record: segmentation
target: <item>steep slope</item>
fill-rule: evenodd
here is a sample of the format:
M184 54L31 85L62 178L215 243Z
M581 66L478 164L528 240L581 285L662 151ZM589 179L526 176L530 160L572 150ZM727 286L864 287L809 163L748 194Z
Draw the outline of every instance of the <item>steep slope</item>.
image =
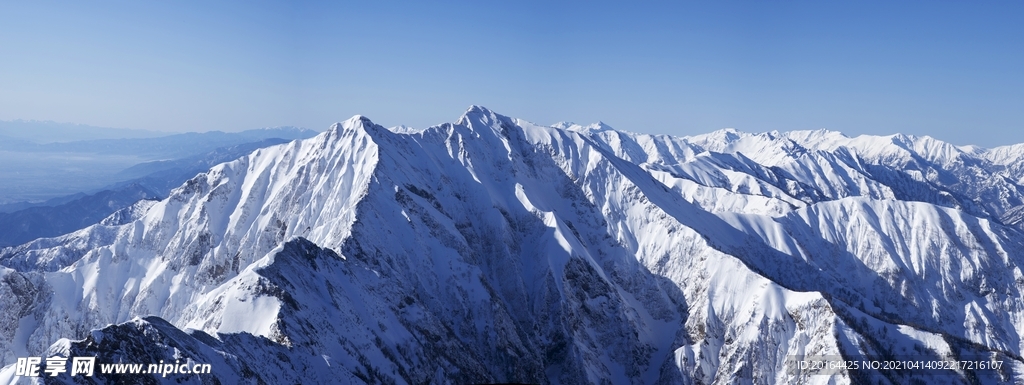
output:
M13 373L12 358L31 354L98 355L101 362L178 360L213 364L219 381L257 383L304 382L795 383L904 382L929 379L965 383L1021 380L1020 231L994 221L929 203L898 201L899 190L877 178L868 163L853 150L825 151L773 132L755 137L725 130L699 139L627 134L602 125L542 127L474 106L456 122L420 130L390 131L357 116L315 138L261 150L217 167L174 190L168 199L78 232L0 251L1 346L6 346L0 378ZM830 376L812 376L786 368L787 357L804 355L844 357L993 358L1006 362L1002 371L839 371ZM203 382L203 376L171 376L161 381Z
M361 196L358 189L373 168L375 153L366 135L354 130L336 131L316 139L259 150L249 156L220 166L187 182L164 200L152 206L137 220L116 226L97 225L78 232L65 241L40 240L33 243L42 247L6 249L0 257L6 266L21 270L7 272L16 276L33 275L37 271L49 271L45 286L36 288L51 296L45 300L27 300L14 307L34 309L30 317L36 329L26 336L29 351L40 351L58 336L77 337L93 327L126 321L137 315L157 315L174 320L201 294L229 279L274 248L284 239L286 228L305 228L312 224L326 236L344 237L354 214L350 209ZM68 255L68 246L84 243L88 246ZM313 182L310 188L298 190L291 188ZM340 213L325 209L324 204L336 208Z
M113 185L150 174L133 172L152 166L151 170L156 171L163 166L191 168L195 165L169 164L160 161L183 160L187 158L198 161L207 156L227 155L222 148L247 145L268 140L282 140L304 139L317 135L316 131L287 127L228 132L183 133L152 138L134 135L124 139L101 139L64 142L8 144L0 142L0 161L6 166L0 169L0 178L7 183L0 184L0 201L7 209L26 208L59 197L85 192L91 193L119 187ZM180 185L183 180L173 175L176 180L173 186L151 185L151 180L136 181L166 197L164 190ZM241 148L235 148L233 156L208 163L200 171L205 171L215 164L242 156ZM55 139L68 140L78 135L72 134ZM185 179L193 177L196 172L190 172ZM127 175L122 172L129 168Z
M40 237L51 237L69 233L96 223L116 211L129 206L142 199L158 199L157 194L139 184L131 184L116 190L106 190L52 207L35 207L10 213L0 213L0 247L19 245Z
M118 174L127 180L110 185L97 192L88 194L80 193L36 204L6 205L11 208L29 206L9 213L0 212L0 247L19 245L38 238L57 236L81 229L98 222L105 217L142 199L157 199L168 196L171 190L186 181L218 164L239 158L257 149L288 142L277 138L216 149L210 152L183 159L142 163Z

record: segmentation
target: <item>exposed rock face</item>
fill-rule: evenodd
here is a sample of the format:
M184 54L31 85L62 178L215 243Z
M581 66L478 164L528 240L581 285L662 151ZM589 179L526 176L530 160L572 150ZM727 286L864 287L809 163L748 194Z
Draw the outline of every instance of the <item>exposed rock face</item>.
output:
M988 196L1013 197L1019 187L1012 156L944 147L926 138L848 138L829 132L747 134L725 131L689 138L628 134L601 125L542 127L473 107L458 122L421 130L388 130L357 116L313 139L260 150L191 179L164 200L75 233L0 250L0 352L8 379L16 358L28 355L98 356L98 362L196 362L212 364L211 375L134 376L130 382L240 383L823 383L936 381L1021 382L1024 238L1012 221L1013 205ZM870 358L996 359L1004 362L1000 371L840 370L827 377L787 370L787 357L800 355ZM987 186L968 186L966 173ZM66 375L46 381L74 382Z

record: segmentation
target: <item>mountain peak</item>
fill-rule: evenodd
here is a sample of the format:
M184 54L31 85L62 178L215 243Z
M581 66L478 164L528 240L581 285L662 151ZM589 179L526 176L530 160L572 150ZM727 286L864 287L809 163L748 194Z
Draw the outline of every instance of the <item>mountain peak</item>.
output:
M815 130L805 130L791 131L785 134L788 139L796 141L805 147L816 147L827 146L831 143L846 141L851 139L841 132L822 128Z
M607 131L614 130L614 128L613 128L602 121L598 121L597 123L592 124L586 127L591 131Z
M433 126L420 135L396 135L358 114L316 137L254 152L187 180L170 197L75 233L0 251L0 378L13 378L19 356L96 356L98 362L187 361L212 365L211 382L472 383L614 382L634 383L738 382L750 377L797 383L810 373L785 370L786 358L805 354L885 358L914 352L924 359L1005 360L1008 374L1021 374L1022 334L1014 321L1024 317L1017 290L1024 246L1020 231L996 220L1020 224L1024 195L1013 168L946 156L949 147L920 142L906 150L888 143L891 137L846 137L827 131L745 133L731 128L688 138L615 131L605 123L539 126L473 105L456 122ZM931 373L873 371L822 377L823 382L879 378L902 384ZM996 382L1002 373L949 373L950 382ZM486 354L465 351L464 346L482 347Z
M561 121L551 125L551 127L565 130L570 128L574 126L578 126L576 123L568 121Z
M349 128L354 128L358 126L367 125L373 125L374 123L368 118L362 115L357 114L342 123Z
M467 114L477 113L484 114L494 114L494 111L491 110L483 106L477 105L471 105L469 107L464 115Z
M487 127L505 119L507 121L511 119L503 115L498 114L491 110L485 107L477 105L471 105L467 110L456 122L457 125L462 125L470 127L471 129L480 126Z
M342 122L334 123L329 130L330 132L339 133L344 131L361 130L365 130L369 127L375 126L375 124L368 118L362 115L357 114Z
M746 136L749 136L749 134L739 131L733 128L723 128L707 134L701 135L707 138L713 138L724 143L730 143L738 140Z

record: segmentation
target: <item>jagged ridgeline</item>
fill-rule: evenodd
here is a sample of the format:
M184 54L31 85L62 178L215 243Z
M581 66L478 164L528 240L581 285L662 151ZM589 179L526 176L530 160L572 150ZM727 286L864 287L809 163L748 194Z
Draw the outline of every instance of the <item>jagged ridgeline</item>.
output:
M423 129L385 129L358 115L313 138L264 148L196 176L158 202L145 201L87 229L0 250L0 380L13 379L17 358L29 356L96 356L98 362L191 362L211 364L212 374L156 376L101 375L95 379L134 382L201 383L683 383L1010 383L1024 381L1024 304L1022 300L1024 146L985 149L953 146L924 136L850 137L827 131L749 134L728 130L684 138L621 132L601 124L540 126L472 106L457 122ZM859 368L812 376L788 366L793 356L834 357L841 360L979 360L1003 362L997 370ZM46 382L75 381L65 373Z

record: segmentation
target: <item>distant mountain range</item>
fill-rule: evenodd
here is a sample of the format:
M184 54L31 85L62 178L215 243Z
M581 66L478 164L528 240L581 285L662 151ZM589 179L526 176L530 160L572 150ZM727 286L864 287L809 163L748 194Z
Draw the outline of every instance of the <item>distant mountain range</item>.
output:
M30 143L39 144L46 143L106 139L143 138L152 138L170 135L171 133L156 131L132 129L100 127L80 124L54 122L50 121L22 120L0 121L0 143L9 143L14 140L24 143Z
M116 211L129 206L143 199L158 199L160 195L138 184L131 184L116 190L105 190L94 194L88 195L54 206L33 207L11 213L0 213L0 246L9 246L21 244L42 237L52 237L75 231L97 223Z
M96 356L99 362L191 362L212 364L211 375L99 375L95 381L142 383L610 383L621 384L716 383L1024 383L1024 231L1024 145L987 149L953 146L931 138L902 135L851 137L825 130L750 134L727 129L688 138L628 133L601 124L541 126L474 106L455 122L418 130L386 129L358 115L313 138L261 148L188 179L159 201L140 201L83 230L0 249L0 375L0 382L14 379L17 356ZM794 358L829 357L836 361L986 362L984 369L859 367L818 375L791 365ZM67 373L47 381L72 384Z
M137 172L145 164L152 166L154 162L178 162L214 153L218 149L277 139L290 140L307 138L316 135L315 131L290 127L281 127L229 133L215 131L202 133L184 133L152 138L96 139L80 141L45 143L33 143L22 140L11 140L0 138L0 160L6 167L0 169L0 179L8 183L0 184L0 212L7 212L43 204L47 201L56 198L58 203L67 201L66 196L82 193L90 194L106 189L111 185L146 175L142 173L125 170L134 167ZM175 185L181 181L175 178Z
M222 147L274 138L291 140L311 137L317 133L316 131L291 127L278 127L227 133L228 132L213 131L198 133L192 132L167 135L158 137L136 138L101 139L45 143L27 143L23 140L11 142L0 141L0 150L20 152L65 152L101 155L127 155L150 159L168 159L192 156Z
M0 188L23 192L35 188L35 194L56 195L63 191L73 193L33 202L24 201L0 204L0 247L17 245L38 238L62 235L96 223L109 215L142 199L158 199L167 196L172 188L217 164L238 158L257 149L315 135L315 131L288 127L251 130L233 133L216 132L176 134L153 138L139 137L115 139L94 139L106 136L147 136L154 132L135 130L108 130L96 127L40 122L0 122L0 132L36 139L56 135L68 138L90 137L92 140L42 143L31 142L26 139L0 138L0 151L11 157L20 157L31 164L25 167L9 163L6 168L5 184ZM52 158L60 163L46 163L52 154L60 154Z
M115 212L131 205L141 199L157 199L168 196L171 190L187 180L217 164L238 158L257 149L288 142L277 138L216 149L207 153L176 160L148 162L131 167L117 174L123 181L115 183L93 194L80 193L34 205L25 203L28 207L12 210L8 213L0 212L0 247L18 245L37 238L59 236L92 225Z

